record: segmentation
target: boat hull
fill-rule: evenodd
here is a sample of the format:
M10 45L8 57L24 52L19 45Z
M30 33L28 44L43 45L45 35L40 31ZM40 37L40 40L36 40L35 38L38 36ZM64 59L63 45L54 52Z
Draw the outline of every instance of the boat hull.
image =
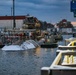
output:
M0 45L0 48L2 48L6 45Z
M41 44L41 48L54 48L58 47L58 44L54 43L50 44Z

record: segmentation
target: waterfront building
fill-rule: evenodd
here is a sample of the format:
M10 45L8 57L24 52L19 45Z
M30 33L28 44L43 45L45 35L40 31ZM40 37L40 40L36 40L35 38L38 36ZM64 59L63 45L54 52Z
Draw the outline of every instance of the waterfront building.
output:
M59 26L59 31L63 33L72 33L73 31L73 26L70 21L68 21L65 19L62 20L58 23L57 24L58 28Z
M6 27L7 28L13 28L13 16L0 16L0 28ZM25 16L15 16L15 20L16 28L21 28L23 23L23 20L27 17Z

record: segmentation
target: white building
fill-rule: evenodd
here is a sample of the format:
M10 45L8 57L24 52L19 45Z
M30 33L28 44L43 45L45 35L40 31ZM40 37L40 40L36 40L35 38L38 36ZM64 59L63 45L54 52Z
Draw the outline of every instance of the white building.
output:
M61 32L66 33L72 33L72 28L63 28L62 27Z
M0 28L6 28L4 27L9 28L13 28L13 16L0 16ZM15 20L16 28L21 28L23 24L23 20L27 17L23 16L15 16Z

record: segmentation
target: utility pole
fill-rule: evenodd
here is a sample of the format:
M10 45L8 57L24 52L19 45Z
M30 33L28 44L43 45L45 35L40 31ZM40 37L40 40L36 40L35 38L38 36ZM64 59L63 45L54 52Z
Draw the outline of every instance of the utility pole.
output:
M15 18L15 0L13 0L13 29L17 28L16 27Z

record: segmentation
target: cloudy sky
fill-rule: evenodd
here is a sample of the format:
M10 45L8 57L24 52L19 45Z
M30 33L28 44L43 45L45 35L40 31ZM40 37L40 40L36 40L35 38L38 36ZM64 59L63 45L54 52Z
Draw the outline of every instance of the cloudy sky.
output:
M40 20L49 22L54 23L56 23L63 19L67 19L69 21L76 21L76 17L75 19L72 12L70 12L70 1L72 0L15 0L15 15L25 15L30 14L31 16L35 16L36 17ZM0 0L0 16L11 15L12 1L14 0Z

